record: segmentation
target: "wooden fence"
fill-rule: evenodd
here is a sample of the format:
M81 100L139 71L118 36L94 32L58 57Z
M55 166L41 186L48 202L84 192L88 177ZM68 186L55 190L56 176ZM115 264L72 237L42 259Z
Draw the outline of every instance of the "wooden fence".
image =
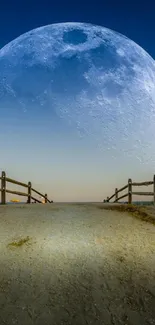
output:
M114 203L115 203L122 199L126 197L128 197L128 204L132 204L132 199L133 195L144 196L152 196L154 204L155 204L155 174L153 177L153 181L136 182L132 182L132 179L129 178L128 180L128 184L119 189L115 188L115 190L114 194L109 197L106 197L108 198L102 201L105 203L106 203L110 201L110 200L114 198L113 204ZM150 186L148 185L153 185L153 191L151 192L143 192L137 191L137 192L133 190L133 187L138 186ZM125 190L126 189L127 189L127 193L119 197L118 196L119 193Z
M53 203L53 201L50 201L48 198L47 194L43 194L38 191L32 187L32 183L30 182L28 182L28 184L6 177L6 174L3 170L0 178L1 182L1 186L0 190L1 194L1 204L6 204L6 193L14 194L17 195L27 197L27 203L32 203L32 199L35 202L42 203L42 201L36 198L32 195L32 191L33 192L44 198L46 204L47 203ZM27 188L27 192L21 192L7 189L6 186L6 182L14 184Z

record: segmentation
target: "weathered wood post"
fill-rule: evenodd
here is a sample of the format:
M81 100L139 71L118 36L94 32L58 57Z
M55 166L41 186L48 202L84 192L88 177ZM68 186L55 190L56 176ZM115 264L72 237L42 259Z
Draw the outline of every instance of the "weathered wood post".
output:
M153 194L154 192L153 200L154 206L155 204L155 174L153 177Z
M118 192L117 194L118 189L116 187L115 189L115 200L117 203L118 196Z
M132 204L132 179L129 178L128 181L128 204Z
M6 175L5 171L2 171L1 178L1 204L6 204Z
M31 202L31 190L32 186L31 182L28 182L28 196L27 203L30 204Z
M47 194L45 194L45 203L47 203Z

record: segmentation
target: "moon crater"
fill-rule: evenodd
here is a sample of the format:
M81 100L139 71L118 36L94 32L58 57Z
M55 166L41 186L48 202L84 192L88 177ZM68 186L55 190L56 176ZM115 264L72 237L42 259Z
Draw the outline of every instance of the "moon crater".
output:
M75 45L75 46L86 42L87 40L87 34L82 31L83 30L76 29L74 30L64 32L63 37L63 42L71 45Z

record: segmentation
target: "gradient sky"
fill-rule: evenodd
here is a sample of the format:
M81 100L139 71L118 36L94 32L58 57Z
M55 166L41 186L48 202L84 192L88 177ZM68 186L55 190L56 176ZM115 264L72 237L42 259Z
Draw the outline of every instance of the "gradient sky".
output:
M54 201L99 201L112 192L115 187L120 187L126 183L128 177L138 180L145 180L152 179L154 171L154 155L150 164L142 163L132 157L125 156L121 156L114 160L111 148L105 157L104 152L97 147L97 143L89 135L84 137L79 137L73 124L70 127L61 120L56 117L50 109L45 111L38 107L31 107L31 111L24 110L19 108L16 102L7 103L7 106L3 106L0 100L1 116L1 126L0 135L3 142L1 144L1 157L0 170L5 170L10 177L27 182L30 180L37 189L48 193L50 198L54 199ZM114 3L110 2L105 4L102 1L94 4L79 3L68 2L62 3L57 1L53 6L49 0L42 3L31 1L20 2L16 1L12 2L6 2L1 5L0 18L0 46L1 48L9 42L24 33L38 27L58 22L75 21L91 23L103 26L114 30L123 34L131 39L141 46L155 59L155 49L154 45L155 27L155 23L153 14L155 7L151 2L141 6L127 2L123 6L120 2ZM40 76L37 70L33 73L38 73L38 81ZM14 188L10 184L8 188Z

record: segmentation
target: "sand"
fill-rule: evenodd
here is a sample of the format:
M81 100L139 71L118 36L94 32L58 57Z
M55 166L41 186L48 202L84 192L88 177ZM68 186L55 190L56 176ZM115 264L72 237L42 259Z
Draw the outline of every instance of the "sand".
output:
M155 225L136 218L134 218L125 212L103 210L98 207L101 205L77 204L70 205L64 204L51 204L43 205L26 205L0 206L0 324L40 325L72 324L76 325L90 324L113 325L137 324L141 325L155 324Z

